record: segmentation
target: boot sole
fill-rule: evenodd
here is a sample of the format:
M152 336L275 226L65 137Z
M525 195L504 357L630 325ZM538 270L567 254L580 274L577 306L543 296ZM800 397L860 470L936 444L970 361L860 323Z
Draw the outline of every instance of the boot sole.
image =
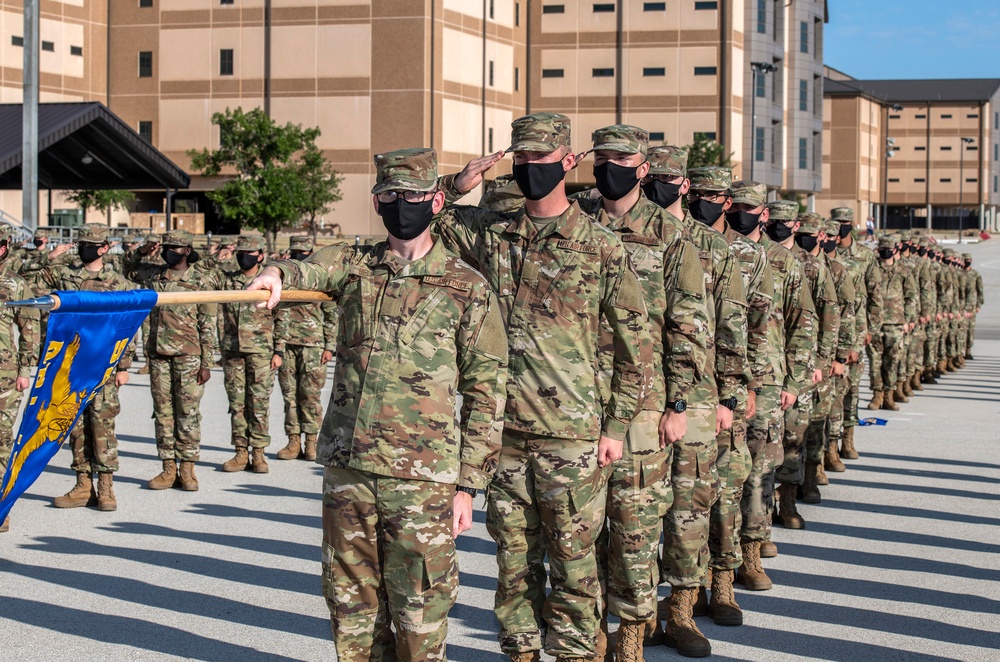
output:
M846 466L842 464L829 467L825 467L825 471L837 473L842 473L846 472Z
M727 617L716 618L713 614L713 620L716 625L728 627L742 626L744 624L742 613Z
M113 505L98 505L97 510L104 512L113 512L117 510L117 504Z
M773 583L770 582L766 584L762 583L752 582L748 582L744 579L738 581L746 590L753 591L765 591L773 589Z
M230 467L224 466L226 465L221 466L221 471L229 473L233 473L243 471L249 467L249 463L247 466L241 467Z
M681 649L673 638L665 632L663 645L676 649L681 656L694 658L711 657L711 650L710 645L707 650L697 650L693 651L689 649Z
M63 509L70 509L83 507L87 507L91 506L96 505L96 502L93 503L89 500L85 501L63 502L58 503L54 501L52 505L56 508Z
M820 496L805 496L801 499L804 504L814 505L819 504L823 501Z

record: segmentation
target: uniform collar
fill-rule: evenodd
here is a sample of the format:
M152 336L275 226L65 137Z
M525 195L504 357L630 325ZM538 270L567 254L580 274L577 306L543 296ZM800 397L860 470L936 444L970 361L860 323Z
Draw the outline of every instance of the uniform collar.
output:
M430 251L423 257L407 263L391 251L387 242L383 242L378 250L374 251L367 261L370 269L385 267L397 277L442 276L447 273L447 261L448 255L439 239L435 239Z
M579 203L575 200L570 200L570 206L552 223L551 234L558 235L567 239L575 236L580 225L580 218L583 214ZM505 232L519 235L530 241L538 234L525 208L522 208L504 229Z

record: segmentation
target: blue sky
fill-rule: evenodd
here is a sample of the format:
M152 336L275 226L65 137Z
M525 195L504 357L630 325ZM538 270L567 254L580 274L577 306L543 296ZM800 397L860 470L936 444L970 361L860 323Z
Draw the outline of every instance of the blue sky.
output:
M825 27L824 44L825 63L858 79L900 78L1000 78L1000 0L828 0L830 21Z

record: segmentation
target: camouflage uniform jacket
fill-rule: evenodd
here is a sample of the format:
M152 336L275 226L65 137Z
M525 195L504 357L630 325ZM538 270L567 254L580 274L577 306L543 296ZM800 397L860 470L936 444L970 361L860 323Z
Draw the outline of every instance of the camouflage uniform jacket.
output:
M539 232L525 210L515 213L504 213L463 206L446 207L431 226L447 247L478 269L486 278L498 299L508 335L510 355L505 428L549 437L596 441L603 435L622 440L639 409L645 369L640 353L644 342L648 343L647 316L641 287L618 237L595 221L575 202ZM602 398L599 358L601 316L609 323L614 339L613 373L607 399Z
M862 267L865 295L866 293L864 326L869 333L880 328L882 321L882 278L878 266L878 261L873 251L854 240L850 246L837 248L838 255L848 257Z
M33 293L27 282L7 267L6 260L0 263L0 371L17 371L17 377L31 378L32 367L37 366L39 354L39 314L37 309L21 307L4 307L2 302L22 300L32 298ZM14 330L17 326L18 335L16 348Z
M287 345L310 347L320 347L333 353L336 349L337 315L337 304L333 302L323 303L313 303L302 302L281 304L275 309L274 324L274 347L276 352L283 352Z
M664 412L667 402L684 400L693 407L694 388L698 382L698 374L707 360L706 338L709 320L705 302L704 279L696 250L666 218L662 209L643 196L626 214L617 219L611 219L602 208L601 198L577 198L581 208L618 235L628 254L642 287L648 313L651 344L650 356L643 362L649 369L642 409ZM610 349L601 353L609 373L614 341L609 329L601 328L605 331L601 346ZM715 401L705 404L715 406Z
M737 257L748 302L747 321L747 358L749 362L751 377L748 385L752 388L775 383L774 367L768 353L767 328L774 304L774 281L765 250L762 246L734 230L727 225L723 235Z
M954 284L950 267L942 263L938 263L939 270L937 275L938 297L938 304L937 309L939 313L945 314L954 312L953 306L955 301Z
M222 355L243 354L271 354L275 351L274 328L274 311L256 308L255 303L219 303L219 312L223 321L223 331L220 337ZM240 271L202 270L200 275L205 290L242 290L254 278L245 275Z
M506 376L507 343L499 306L486 281L468 265L448 253L439 241L423 259L408 262L397 258L383 241L373 246L333 245L320 250L304 261L277 261L286 287L325 291L339 301L341 310L333 390L320 437L319 461L329 467L346 467L383 475L485 489L496 469L501 445ZM456 395L462 395L460 423L456 425Z
M188 304L172 306L154 306L149 317L150 326L145 346L147 354L165 356L201 356L201 369L210 369L213 364L213 356L216 346L216 321L210 304ZM205 288L198 271L191 267L181 272L171 270L162 262L157 264L141 260L141 254L134 252L126 256L123 267L127 277L146 288L161 292L199 291Z
M977 306L978 296L975 275L972 271L963 269L962 273L965 285L965 312L973 312Z
M812 296L816 311L817 329L814 348L816 352L816 367L828 373L836 351L840 320L836 289L831 276L821 256L814 256L806 252L795 244L791 251L803 265L806 285Z
M768 327L768 342L774 367L775 384L780 386L782 390L797 396L811 387L811 379L815 366L815 354L813 350L816 333L816 315L814 303L805 282L804 270L800 262L789 250L762 234L759 242L765 248L775 288L773 312Z
M933 261L919 256L916 260L916 272L919 294L919 312L917 316L930 319L934 317L937 309L937 286L936 279L933 268Z
M135 284L127 279L112 267L106 264L97 272L88 271L81 262L75 260L69 263L58 261L52 263L36 275L34 283L35 290L40 293L58 290L103 292L124 291L135 289ZM118 365L118 370L122 371L130 369L134 353L134 343L130 342Z
M909 312L906 319L906 323L915 323L919 317L920 309L920 295L918 274L916 269L917 265L913 257L907 257L902 260L900 264L900 268L904 275L904 286L908 291L907 298L914 302L913 306L909 308Z
M822 253L823 260L832 278L835 288L840 316L839 329L835 351L835 357L845 363L856 342L856 294L851 276L847 269L842 263L826 254Z
M879 267L883 277L883 325L902 325L908 322L916 310L916 302L915 293L906 284L907 276L904 269L896 262L891 265L886 265L885 261L879 260Z
M981 308L985 302L984 297L984 286L982 276L977 270L973 269L972 272L975 285L976 297L976 303L975 308Z

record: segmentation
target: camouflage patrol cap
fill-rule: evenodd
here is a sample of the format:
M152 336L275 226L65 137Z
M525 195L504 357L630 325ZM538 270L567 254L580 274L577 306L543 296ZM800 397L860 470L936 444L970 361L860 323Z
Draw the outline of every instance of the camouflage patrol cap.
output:
M161 243L165 246L191 247L193 243L193 234L187 231L177 229L164 233Z
M913 234L909 231L902 231L900 234L901 241L907 243L911 241Z
M290 250L307 251L313 251L313 242L311 237L307 236L303 236L294 236L290 238L289 246Z
M684 148L672 146L658 146L648 150L647 157L651 165L649 175L664 175L686 177L687 173L688 151Z
M98 223L89 223L82 226L78 229L77 242L93 243L102 244L108 242L109 232L109 225Z
M237 242L238 236L224 235L218 238L218 240L220 247L225 247L234 246Z
M854 209L847 207L839 207L831 210L831 219L836 221L839 223L853 223L854 219Z
M919 235L917 242L919 247L926 248L931 245L931 238L927 235Z
M33 238L49 238L52 234L50 230L46 228L39 227L35 229L33 234Z
M563 146L570 147L571 131L570 120L567 116L557 113L543 112L523 116L513 121L511 125L512 129L511 146L505 151L511 152L518 151L532 151L548 153L552 152Z
M716 166L711 166L691 169L688 174L691 183L690 190L711 191L721 192L729 190L732 185L732 170Z
M898 246L900 242L898 235L884 235L879 238L878 243L878 249L887 248L894 248Z
M950 258L955 256L956 252L951 248L947 248L943 249L942 254L946 257Z
M971 262L972 260L972 255L969 253L964 253L963 252L962 257L966 262Z
M797 202L788 200L778 200L768 204L769 214L770 219L784 222L797 220L799 213L799 205Z
M806 212L798 216L800 227L796 230L796 234L807 235L813 235L819 233L825 221L822 216L814 212Z
M247 252L266 251L266 246L263 237L240 235L236 243L236 252Z
M161 235L156 233L151 233L146 235L145 240L144 238L145 243L161 243Z
M751 181L740 180L732 183L733 204L748 204L755 208L765 204L767 200L767 188L765 184Z
M5 223L0 223L0 243L5 242L9 242L13 234L13 230L11 226Z
M513 175L501 175L487 185L478 206L489 210L506 212L519 210L523 206L525 198Z
M822 230L830 237L836 237L839 233L839 229L840 225L836 220L829 219L824 222L822 226Z
M593 143L593 150L608 150L621 153L647 155L649 144L649 133L644 129L630 125L618 124L596 130L592 135Z
M431 148L411 148L374 155L374 162L377 169L376 183L372 190L373 195L392 190L430 191L436 189L438 176L436 151Z

